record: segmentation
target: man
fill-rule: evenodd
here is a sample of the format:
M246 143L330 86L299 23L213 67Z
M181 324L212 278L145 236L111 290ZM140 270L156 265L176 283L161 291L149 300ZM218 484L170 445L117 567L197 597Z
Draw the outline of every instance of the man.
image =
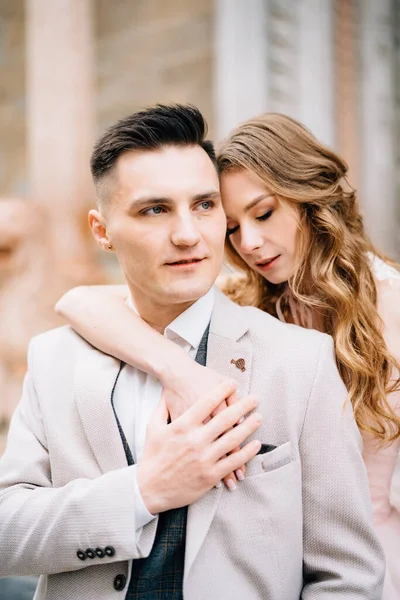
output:
M216 407L236 389L229 381L221 384L170 424L157 382L94 349L67 327L39 335L30 345L29 366L23 397L11 424L7 450L0 465L0 530L2 545L1 575L42 573L36 600L139 598L144 599L231 600L379 599L384 569L382 555L372 528L366 476L359 447L359 436L349 405L344 410L346 392L335 365L331 338L323 334L284 324L256 309L238 307L212 288L222 263L226 222L221 204L213 147L205 139L206 127L200 112L189 106L158 106L133 115L117 123L97 142L92 159L92 171L98 194L99 211L91 211L90 224L99 246L116 252L136 310L153 327L187 346L198 361L229 377L236 376L240 400L208 420ZM233 492L217 484L222 478L247 462L246 478ZM247 440L238 452L230 452Z

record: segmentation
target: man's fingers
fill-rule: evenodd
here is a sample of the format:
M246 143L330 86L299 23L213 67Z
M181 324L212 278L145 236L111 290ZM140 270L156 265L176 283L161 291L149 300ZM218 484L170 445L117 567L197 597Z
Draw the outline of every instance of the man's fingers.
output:
M212 413L210 417L214 417L221 412L227 408L227 401L225 400L219 404ZM204 422L205 423L207 422L211 419L209 419Z
M258 429L262 421L262 415L259 413L253 413L240 425L227 432L212 444L212 449L215 459L218 460L223 456L230 453L241 444L253 433ZM236 470L246 462L245 460L244 462L240 463L232 470ZM230 456L236 456L240 454L239 450ZM210 425L217 417L211 421Z
M207 424L205 432L209 441L215 440L238 422L245 415L253 410L257 406L258 402L257 397L253 395L244 398L234 404L226 409L220 412ZM228 450L231 451L234 446Z
M234 392L228 399L227 397L226 403L229 407L230 406L238 402L239 400L239 398L236 392ZM245 417L241 417L238 422L239 423L243 421Z
M213 417L217 414L221 412L226 408L231 405L237 402L238 400L237 392L235 390L235 392L226 398L221 404L217 406L217 408L213 411L212 416Z
M257 454L261 447L261 442L258 440L253 440L244 446L237 452L231 454L221 459L217 464L216 477L220 480L224 479L228 473L235 471L242 465L246 463L250 460Z
M180 424L181 426L188 427L199 424L205 421L207 417L211 415L216 408L220 404L236 390L237 384L236 380L225 380L208 393L207 395L196 402L178 419L174 422Z
M230 407L225 413L220 404L218 408L219 411L209 426L208 434L211 435L211 439L215 439L221 435L221 432L227 431L235 425L236 425L238 420L244 419L244 414L246 414L252 410L257 406L257 398L253 395L243 399L239 402L236 398L236 403L240 405L233 408L233 402ZM245 467L243 464L240 468L224 477L224 482L227 487L232 490L236 488L236 482L244 479L245 473ZM231 452L236 452L240 450L239 444L237 447L232 449ZM248 431L252 431L250 428Z
M236 403L239 399L236 391L233 393L227 398L226 403L229 406Z

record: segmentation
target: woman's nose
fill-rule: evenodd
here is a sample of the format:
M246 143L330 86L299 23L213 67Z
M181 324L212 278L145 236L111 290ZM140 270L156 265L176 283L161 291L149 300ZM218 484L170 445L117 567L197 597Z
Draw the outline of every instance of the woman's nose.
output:
M262 239L258 232L256 232L253 228L249 228L245 229L241 229L240 247L242 254L250 254L261 247L263 243Z

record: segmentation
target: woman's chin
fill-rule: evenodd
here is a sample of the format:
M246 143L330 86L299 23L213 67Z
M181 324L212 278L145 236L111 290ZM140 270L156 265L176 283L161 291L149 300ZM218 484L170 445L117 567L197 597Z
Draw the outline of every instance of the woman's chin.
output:
M279 285L287 282L289 278L286 273L279 272L279 270L274 271L274 270L269 271L271 272L260 273L262 277L270 283L274 285Z

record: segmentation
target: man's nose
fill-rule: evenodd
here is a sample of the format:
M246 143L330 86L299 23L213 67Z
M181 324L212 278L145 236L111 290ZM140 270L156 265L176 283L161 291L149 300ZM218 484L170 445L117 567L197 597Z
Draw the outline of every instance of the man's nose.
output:
M202 239L196 224L196 217L189 215L183 215L178 217L174 223L171 239L173 244L177 246L194 246Z
M250 254L254 251L260 248L263 244L263 240L259 233L254 228L250 227L245 228L243 227L241 228L240 249L242 254Z

